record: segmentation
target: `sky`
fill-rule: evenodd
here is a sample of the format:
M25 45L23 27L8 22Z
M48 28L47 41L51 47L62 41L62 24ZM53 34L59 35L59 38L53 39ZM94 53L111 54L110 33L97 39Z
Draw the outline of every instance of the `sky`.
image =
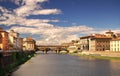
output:
M38 42L36 43L42 45L55 44L59 44L69 42L72 40L77 40L80 38L79 37L87 35L94 33L103 33L106 31L111 30L117 33L120 33L120 0L0 0L0 27L7 31L12 30L13 30L16 32L20 33L20 36L25 38L27 36L31 36Z

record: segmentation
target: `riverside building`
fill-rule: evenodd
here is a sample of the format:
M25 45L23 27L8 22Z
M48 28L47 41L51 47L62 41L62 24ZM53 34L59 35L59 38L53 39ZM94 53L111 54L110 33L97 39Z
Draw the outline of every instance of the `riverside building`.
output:
M116 38L118 39L112 39L110 42L110 51L115 52L120 52L120 38Z
M80 37L80 40L81 50L92 51L103 51L110 50L110 41L112 38L102 34L93 34L89 36Z
M9 45L8 36L8 32L4 31L1 27L0 30L0 50L7 51L9 50Z
M19 35L20 34L14 31L15 30L10 30L9 35L9 43L10 47L9 45L11 51L12 50L20 50L21 49L20 44L19 37L20 39Z
M26 37L23 41L24 45L23 43L24 47L24 51L35 51L36 41L31 37Z

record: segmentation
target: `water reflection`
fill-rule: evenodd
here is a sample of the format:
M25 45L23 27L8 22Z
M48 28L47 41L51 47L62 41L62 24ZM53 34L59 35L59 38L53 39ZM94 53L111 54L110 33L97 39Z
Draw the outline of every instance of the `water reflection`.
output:
M110 60L111 73L112 76L114 76L117 75L115 76L119 75L120 76L120 60Z
M96 76L120 76L120 60L113 60L99 59L94 58L90 57L79 57L80 59L80 63L86 65L84 66L88 67L89 71L90 69L89 73L89 76L93 76L91 75Z
M90 57L80 57L80 64L82 64L83 67L84 65L83 70L85 70L86 71L87 75L88 76L110 76L111 75L110 72L111 72L110 69L110 61L108 60L97 59ZM81 67L82 66L80 66L80 67ZM85 69L85 68L86 68L87 69Z

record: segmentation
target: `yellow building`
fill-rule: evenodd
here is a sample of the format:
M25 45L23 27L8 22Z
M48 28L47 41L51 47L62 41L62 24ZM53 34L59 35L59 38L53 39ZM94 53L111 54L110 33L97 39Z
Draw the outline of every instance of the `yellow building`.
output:
M109 37L113 37L114 35L114 31L113 33L110 29L109 31L105 32L105 35Z
M24 39L26 40L23 41L24 45L23 43L24 47L24 51L35 51L36 42L33 38L32 40L32 37L28 37Z
M120 52L120 38L116 39L114 39L110 41L110 51L116 52Z
M9 35L9 40L10 50L20 50L21 48L20 49L19 37L19 33L15 32L14 30L10 30Z
M67 43L62 43L61 46L65 46L67 50L71 53L75 52L79 50L80 50L80 44L78 40L72 40L71 42Z

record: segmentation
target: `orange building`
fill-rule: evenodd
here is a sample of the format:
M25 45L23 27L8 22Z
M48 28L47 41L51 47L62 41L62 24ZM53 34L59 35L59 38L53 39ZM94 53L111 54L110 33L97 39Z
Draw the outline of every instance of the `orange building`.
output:
M0 33L0 51L2 48L2 35Z
M9 47L8 42L9 44L8 39L8 32L4 31L1 27L0 29L0 49L4 51L10 50L9 49Z

